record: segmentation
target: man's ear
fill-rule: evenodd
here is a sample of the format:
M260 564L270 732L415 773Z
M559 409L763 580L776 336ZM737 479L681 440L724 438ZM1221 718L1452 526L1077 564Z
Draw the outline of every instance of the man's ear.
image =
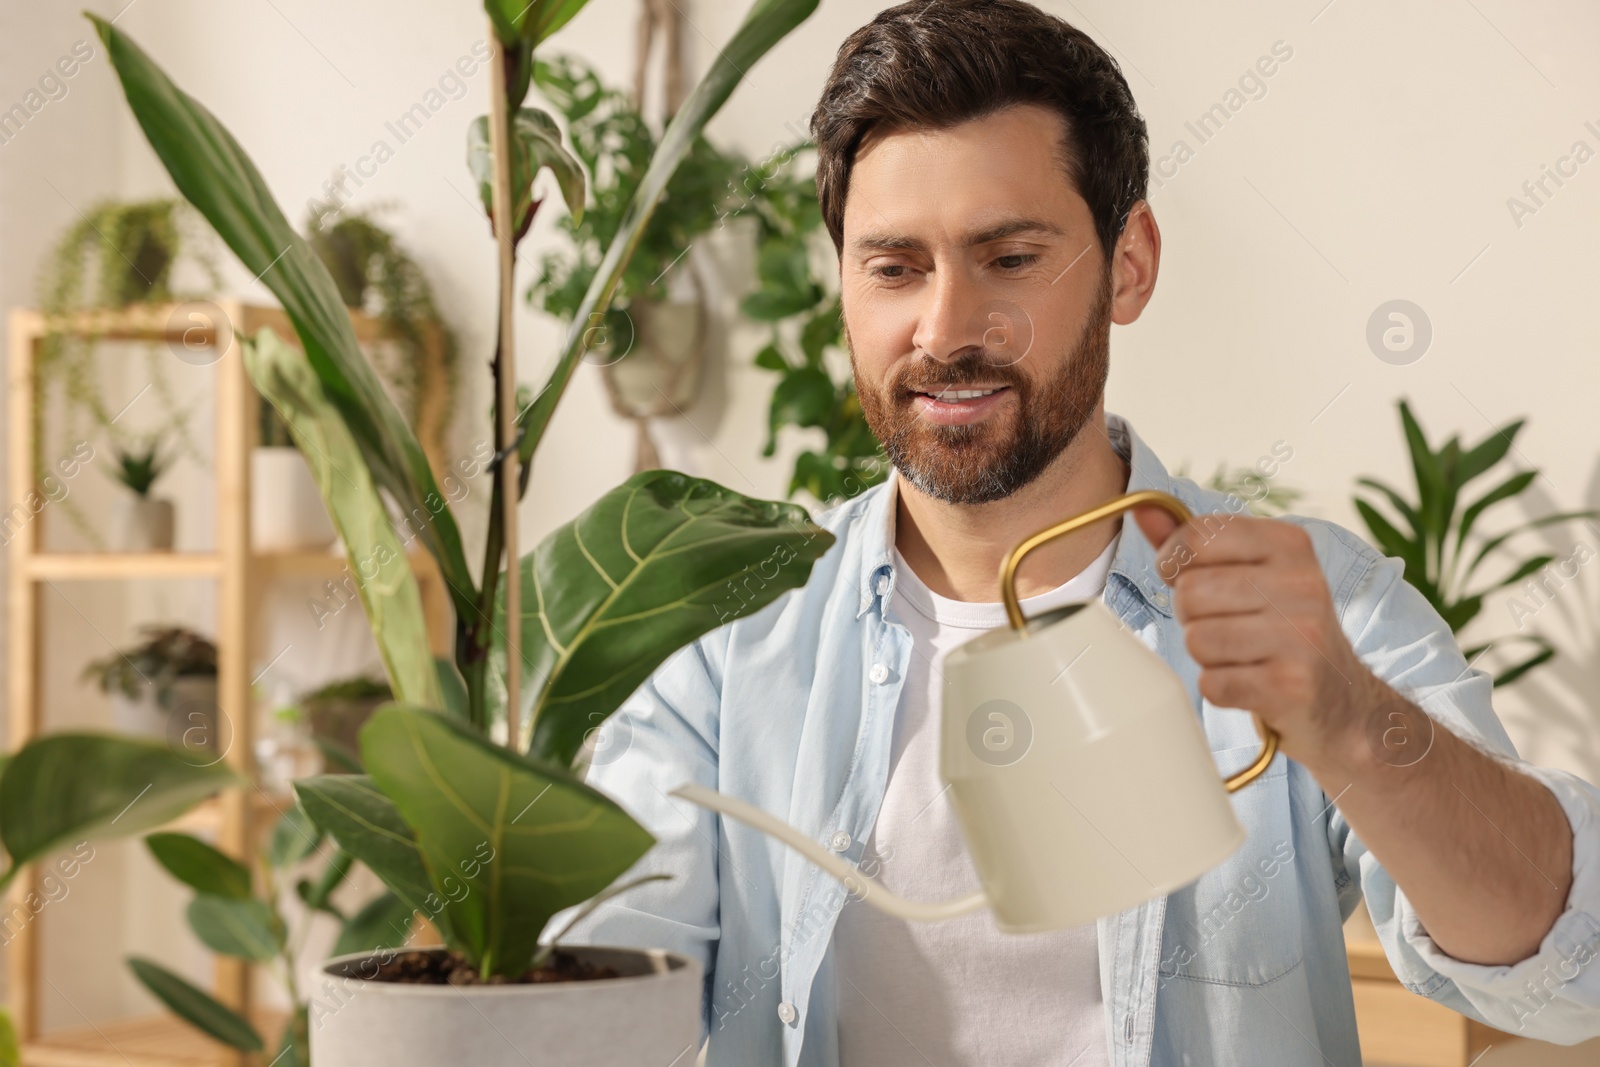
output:
M1119 325L1127 325L1137 320L1153 295L1160 264L1161 236L1148 201L1140 200L1132 208L1112 253L1112 321Z

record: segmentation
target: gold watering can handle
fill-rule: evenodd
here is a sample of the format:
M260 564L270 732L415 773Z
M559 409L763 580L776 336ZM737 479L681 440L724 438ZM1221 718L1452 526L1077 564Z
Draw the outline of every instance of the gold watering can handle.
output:
M1016 572L1027 554L1047 543L1090 524L1119 514L1131 508L1146 505L1160 506L1172 514L1180 524L1190 521L1191 511L1173 495L1156 490L1141 490L1115 498L1075 517L1069 518L1034 534L1016 546L1003 561L1000 574L1002 597L1009 622L1013 629L1025 635L1027 620L1021 609L1016 589ZM1255 761L1249 767L1223 780L1226 791L1231 793L1248 784L1265 771L1277 752L1279 736L1257 716L1253 716L1258 733L1262 740L1262 748Z

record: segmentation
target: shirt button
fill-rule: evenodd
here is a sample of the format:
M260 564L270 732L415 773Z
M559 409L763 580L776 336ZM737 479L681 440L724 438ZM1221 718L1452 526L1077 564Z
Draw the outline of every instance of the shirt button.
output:
M883 684L888 680L889 674L888 668L883 664L879 663L872 666L869 672L869 677L872 682L876 684Z
M788 1002L782 1002L778 1007L777 1013L781 1021L787 1025L793 1025L797 1018L797 1012L794 1006Z
M1152 597L1153 603L1160 607L1165 608L1170 605L1170 596L1164 592L1158 592Z
M830 839L830 847L836 852L843 852L849 848L852 842L852 836L847 832L841 830L835 832Z

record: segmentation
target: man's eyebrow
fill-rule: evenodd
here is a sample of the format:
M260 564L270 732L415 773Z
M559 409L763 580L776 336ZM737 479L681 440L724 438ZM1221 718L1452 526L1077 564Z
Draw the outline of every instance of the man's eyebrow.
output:
M1063 236L1065 231L1053 223L1040 219L1018 218L1004 221L968 235L963 242L966 247L974 247L1017 235L1030 234L1045 236ZM855 238L850 244L855 252L884 251L926 252L926 243L918 238L890 231L870 231Z

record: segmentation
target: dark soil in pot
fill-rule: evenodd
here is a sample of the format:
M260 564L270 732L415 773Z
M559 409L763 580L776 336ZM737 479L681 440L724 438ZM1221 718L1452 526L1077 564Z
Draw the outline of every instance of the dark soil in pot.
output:
M413 950L397 953L368 980L412 984L473 986L585 981L623 977L620 971L609 965L598 965L558 949L539 968L532 968L515 977L495 976L484 982L474 967L462 956L436 950Z

